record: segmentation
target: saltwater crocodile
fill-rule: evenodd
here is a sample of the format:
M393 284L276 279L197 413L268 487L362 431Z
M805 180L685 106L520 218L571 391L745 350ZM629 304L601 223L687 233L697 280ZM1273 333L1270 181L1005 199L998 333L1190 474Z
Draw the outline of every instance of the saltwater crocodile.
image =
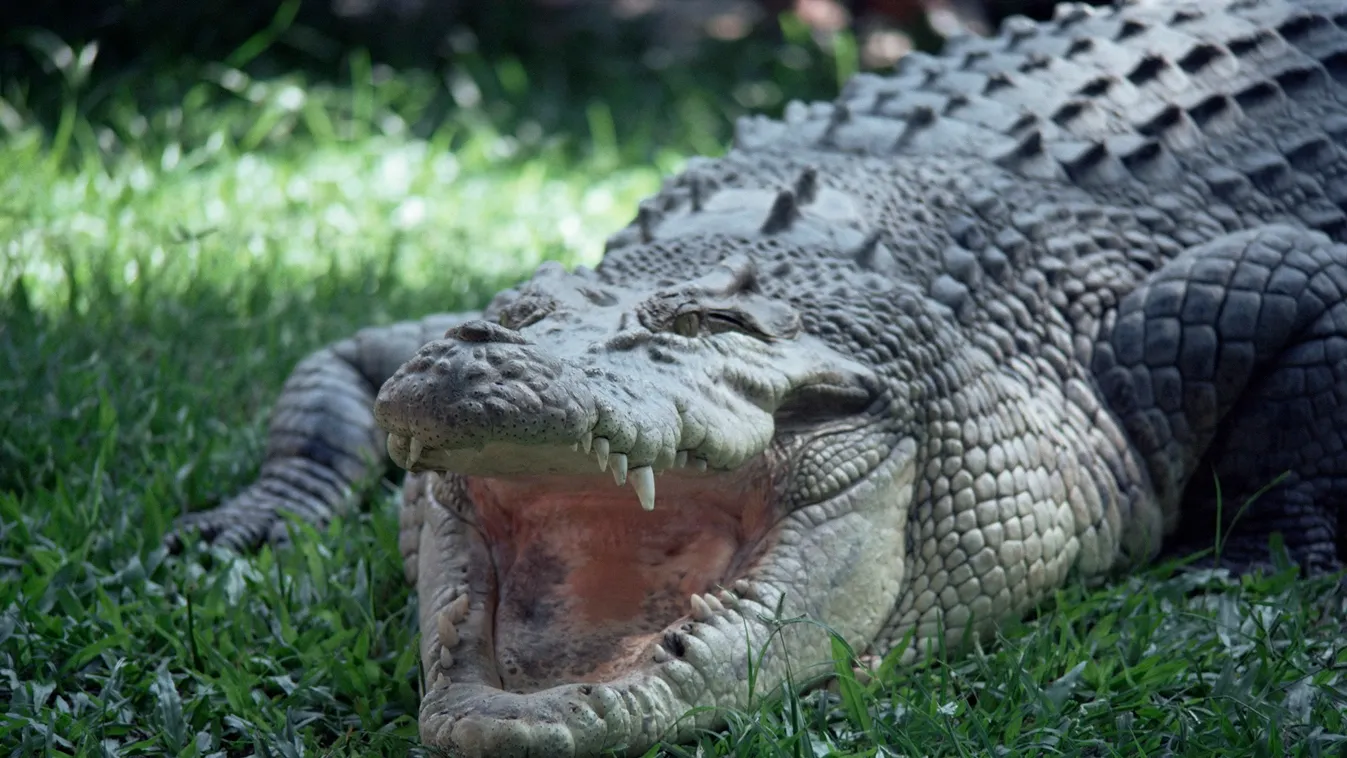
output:
M631 756L721 722L718 708L746 706L751 666L759 693L832 670L823 626L775 622L802 616L821 622L859 650L881 655L910 634L909 657L990 633L1075 577L1106 576L1162 553L1211 547L1220 528L1222 561L1241 568L1267 561L1271 534L1281 533L1286 554L1309 572L1342 566L1347 471L1347 5L1342 0L1146 2L1102 10L1069 4L1043 25L1012 18L995 38L955 40L941 56L910 55L889 75L858 74L833 103L790 104L782 120L746 118L724 158L693 160L616 233L596 269L543 265L530 280L497 296L484 311L368 329L304 359L280 394L260 481L217 509L187 519L209 539L241 546L284 537L283 511L320 523L351 501L355 483L384 468L383 449L404 470L401 550L419 599L425 693L419 719L423 741L465 756Z

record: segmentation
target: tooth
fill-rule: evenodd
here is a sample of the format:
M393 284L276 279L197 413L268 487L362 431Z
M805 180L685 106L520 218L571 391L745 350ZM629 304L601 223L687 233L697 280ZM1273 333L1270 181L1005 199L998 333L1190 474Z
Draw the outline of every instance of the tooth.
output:
M578 443L572 443L569 448L573 451L578 451L579 448Z
M670 654L661 645L656 645L653 651L653 659L655 663L664 663L670 659Z
M642 508L646 511L654 510L655 484L652 467L647 466L631 469L629 479L638 497Z
M593 439L593 446L599 469L601 472L606 470L609 462L610 446L609 440L604 437L598 437Z
M448 669L453 666L454 660L452 653L448 648L440 647L439 664L441 668Z
M702 596L704 600L713 612L723 612L725 609L720 600L714 595L708 592Z
M682 468L686 466L688 462L688 452L685 450L681 450L676 453L674 465L675 468Z
M751 593L752 587L748 580L740 579L734 583L733 588L736 594L741 597L747 598Z
M592 432L586 431L580 439L580 445L586 455L590 453L593 440Z
M442 672L438 671L432 675L429 689L434 690L440 689L449 685L450 681L447 675Z
M723 605L727 607L735 607L737 604L739 599L732 591L723 589L721 590L719 598Z
M466 618L468 610L468 596L465 594L461 594L448 604L442 614L451 622L456 624L463 621Z
M693 463L695 469L700 472L705 472L708 467L707 461L703 458L696 458Z
M709 621L712 615L711 608L703 598L697 594L692 594L690 597L691 615L694 620L700 622L705 622Z
M410 469L419 459L423 449L423 445L422 441L414 436L410 438L406 462L404 467Z
M438 631L439 641L442 646L449 647L456 646L460 640L460 636L455 624L451 619L447 611L442 611L438 617Z
M628 464L627 455L620 453L612 453L609 457L608 462L612 469L612 472L616 485L621 486L625 484L627 477L627 468Z

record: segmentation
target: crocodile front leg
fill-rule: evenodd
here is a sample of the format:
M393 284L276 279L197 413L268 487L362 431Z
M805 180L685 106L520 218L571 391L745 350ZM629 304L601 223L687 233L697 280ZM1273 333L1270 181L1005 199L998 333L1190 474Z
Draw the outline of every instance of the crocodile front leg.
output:
M1220 535L1220 560L1239 570L1267 562L1270 534L1281 531L1290 557L1308 571L1335 570L1342 565L1343 492L1347 492L1347 246L1333 243L1323 234L1291 226L1275 225L1234 233L1187 250L1154 274L1124 300L1095 354L1093 368L1106 399L1149 464L1154 485L1168 513L1184 503L1168 550L1178 553L1214 548Z
M421 320L363 329L349 338L330 344L301 360L286 382L271 415L266 456L257 481L213 509L183 515L164 539L172 547L179 547L188 533L197 530L205 540L237 549L254 547L265 541L284 542L287 538L285 514L291 514L311 524L321 525L351 505L357 486L385 470L387 462L382 433L377 428L371 411L377 388L423 345L442 336L448 328L480 316L479 312L431 315Z

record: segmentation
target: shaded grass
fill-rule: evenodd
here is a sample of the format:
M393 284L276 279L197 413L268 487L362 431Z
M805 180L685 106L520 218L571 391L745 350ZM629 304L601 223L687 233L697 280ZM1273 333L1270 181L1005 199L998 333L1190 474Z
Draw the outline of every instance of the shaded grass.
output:
M452 117L429 116L441 85L422 74L375 73L355 55L360 84L311 86L301 78L256 79L229 65L205 66L175 106L143 112L134 95L112 89L101 112L72 96L69 118L48 132L33 128L21 97L6 100L10 137L0 148L0 284L7 296L0 315L0 703L0 745L8 755L414 755L419 684L414 598L402 579L391 490L370 492L370 507L319 532L302 528L293 550L240 557L195 548L171 559L157 546L164 529L185 507L201 507L245 486L260 463L267 410L291 365L308 351L359 327L436 310L473 307L545 259L593 263L604 239L686 154L721 150L735 99L690 87L677 139L655 141L670 112L599 101L569 107L587 123L583 149L528 120L473 107L464 82ZM762 709L729 715L730 728L668 755L804 756L949 755L1345 755L1343 595L1332 580L1298 581L1289 573L1245 581L1156 570L1100 588L1068 587L1042 618L1011 627L990 651L917 668L886 662L872 683L850 679L850 651L838 646L838 694L761 692ZM526 99L531 80L497 72ZM434 124L424 136L409 126L429 118Z

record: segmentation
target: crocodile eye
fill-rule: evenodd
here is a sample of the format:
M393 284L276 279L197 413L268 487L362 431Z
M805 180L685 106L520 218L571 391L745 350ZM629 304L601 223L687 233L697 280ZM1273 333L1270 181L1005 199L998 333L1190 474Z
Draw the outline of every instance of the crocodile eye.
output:
M736 332L758 337L765 337L761 330L740 314L728 311L707 312L704 325L708 332L714 334L726 332Z
M693 337L699 335L701 328L701 317L699 313L695 312L689 312L678 315L674 320L672 326L672 330L679 335L686 337Z

